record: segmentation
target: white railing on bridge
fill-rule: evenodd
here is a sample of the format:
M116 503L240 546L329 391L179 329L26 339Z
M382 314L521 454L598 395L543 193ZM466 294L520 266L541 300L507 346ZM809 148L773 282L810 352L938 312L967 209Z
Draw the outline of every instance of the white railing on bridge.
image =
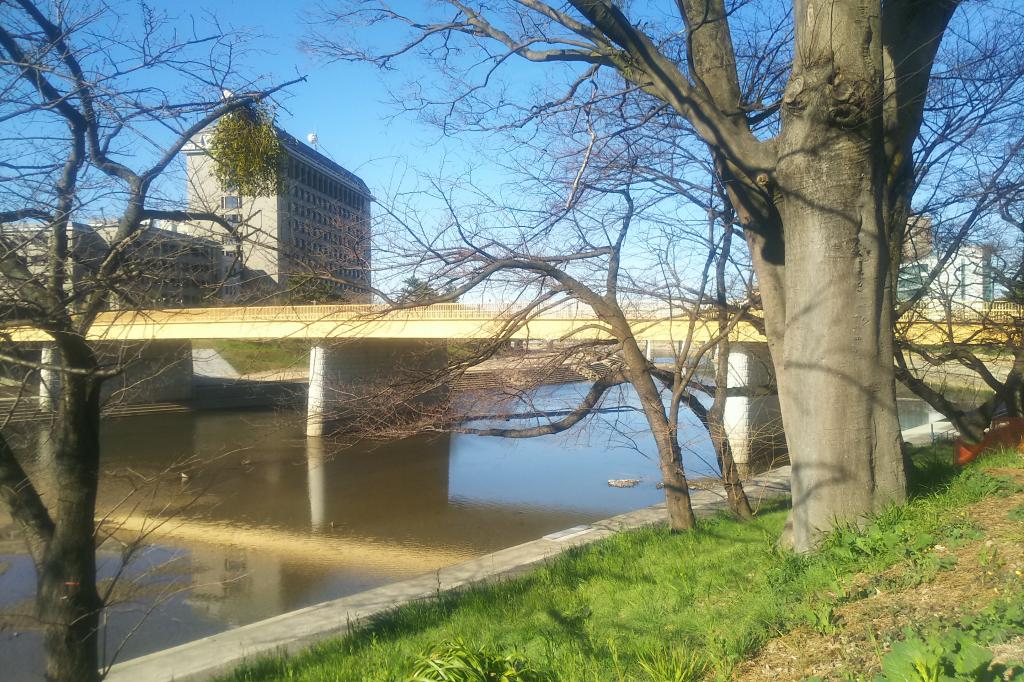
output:
M336 319L352 319L371 320L377 317L414 320L495 320L508 319L526 313L529 318L562 319L568 320L589 319L597 317L588 305L576 303L568 303L527 311L526 306L513 306L485 303L447 303L412 307L395 307L385 304L332 304L192 308L139 311L141 315L172 319L178 315L184 321L191 317L201 316L205 322L266 321L314 321ZM639 304L623 307L627 318L643 320L659 320L673 317L672 309L664 305ZM114 316L135 314L135 311L109 311L106 315Z
M310 322L337 320L368 321L385 318L392 320L454 321L461 320L502 321L526 313L526 319L570 320L593 319L597 317L589 306L576 302L567 302L527 312L526 306L513 306L490 303L448 303L402 308L386 304L296 305L194 308L141 311L110 311L104 314L107 319L138 315L163 322L192 321L201 316L203 322L273 322L277 321ZM962 305L951 309L930 305L919 305L903 316L901 323L969 323L1020 324L1024 319L1024 306L1012 302L998 301L975 306ZM673 308L661 302L639 302L622 306L627 319L638 321L652 321L690 318L692 313L684 308ZM711 319L716 313L715 308L706 308L700 314L700 318Z
M1018 325L1024 322L1024 305L1007 301L994 301L990 302L946 304L941 302L921 302L902 317L900 322L921 323L979 323L998 325L1007 324Z

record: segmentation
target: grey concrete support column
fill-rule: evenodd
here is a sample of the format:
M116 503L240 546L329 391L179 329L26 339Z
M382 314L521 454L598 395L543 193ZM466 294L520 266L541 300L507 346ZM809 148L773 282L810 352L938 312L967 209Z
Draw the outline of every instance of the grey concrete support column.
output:
M307 439L306 443L308 487L308 496L310 507L310 515L311 527L313 531L319 531L324 528L326 521L326 486L325 463L323 440L315 437Z
M731 343L728 361L728 393L723 416L724 426L736 462L743 476L758 470L786 452L778 396L775 388L774 369L766 343Z
M646 359L653 362L654 358L654 345L652 340L648 339L644 341L644 354Z
M309 384L307 402L307 436L321 436L335 424L342 429L369 423L374 428L386 427L388 418L401 419L423 413L425 407L443 409L449 393L446 371L448 359L447 340L389 339L349 340L337 347L329 347L325 344L314 346L310 351Z
M40 364L47 366L39 370L39 390L38 394L39 408L45 411L56 411L60 393L61 375L59 370L54 368L60 365L60 357L59 352L53 344L46 344L41 348Z
M316 437L323 435L326 418L326 395L328 380L327 372L328 352L326 346L318 345L310 348L309 373L309 381L307 401L307 418L306 435Z

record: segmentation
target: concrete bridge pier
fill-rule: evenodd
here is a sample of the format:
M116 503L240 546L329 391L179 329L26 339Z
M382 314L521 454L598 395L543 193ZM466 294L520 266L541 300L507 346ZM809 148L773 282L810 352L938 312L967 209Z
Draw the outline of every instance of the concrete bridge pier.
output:
M60 357L59 352L53 344L46 344L41 347L40 358L40 363L45 366L39 372L38 403L40 411L55 411L57 407L57 400L59 399L61 378L60 372L57 368L60 364Z
M326 411L326 392L329 381L327 374L327 363L328 349L322 345L317 345L310 348L309 371L309 379L307 399L307 413L306 436L322 436L327 418Z
M646 339L644 342L644 355L646 359L650 362L654 362L654 345L651 339Z
M724 425L736 463L742 475L746 476L765 469L771 462L785 455L786 447L772 361L766 342L735 342L730 345L728 364L728 391L724 413Z
M102 367L120 367L120 373L104 381L100 395L104 404L141 404L165 402L186 402L192 397L192 362L190 341L169 341L123 342L105 342L94 345ZM44 344L40 351L40 364L45 366L39 370L38 405L41 411L56 411L61 386L60 355L54 344Z
M306 434L312 437L323 436L333 425L365 427L377 430L386 429L395 423L414 418L445 403L450 393L446 373L448 362L447 339L359 339L332 346L322 343L311 347L310 354Z

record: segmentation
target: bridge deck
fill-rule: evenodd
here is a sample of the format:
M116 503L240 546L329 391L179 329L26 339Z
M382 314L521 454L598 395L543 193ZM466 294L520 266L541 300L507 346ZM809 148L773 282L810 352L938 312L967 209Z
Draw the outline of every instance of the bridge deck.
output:
M468 304L443 304L394 311L379 305L326 305L195 308L174 310L114 311L102 313L90 329L89 339L113 341L191 339L277 339L284 338L323 339L495 339L507 325L516 325L509 338L518 339L584 339L609 338L609 328L584 307L566 306L537 315L520 325L514 309ZM695 342L703 342L715 336L718 323L711 319L672 316L668 309L646 308L631 311L630 320L635 338L656 341L683 341L691 334ZM963 318L957 321L934 322L920 319L904 327L910 338L919 343L946 343L951 342L995 343L1006 340L1006 329L994 329L977 319ZM755 325L744 322L735 326L730 337L738 341L764 342L764 338ZM22 342L42 342L50 339L44 331L23 327L10 330L12 340Z

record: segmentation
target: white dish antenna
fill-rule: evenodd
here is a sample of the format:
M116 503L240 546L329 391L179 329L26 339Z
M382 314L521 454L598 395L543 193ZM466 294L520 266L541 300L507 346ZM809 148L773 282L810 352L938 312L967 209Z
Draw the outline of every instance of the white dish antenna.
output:
M316 150L318 146L318 140L319 142L318 135L314 132L312 132L307 135L306 140L307 138L308 143L314 147Z

